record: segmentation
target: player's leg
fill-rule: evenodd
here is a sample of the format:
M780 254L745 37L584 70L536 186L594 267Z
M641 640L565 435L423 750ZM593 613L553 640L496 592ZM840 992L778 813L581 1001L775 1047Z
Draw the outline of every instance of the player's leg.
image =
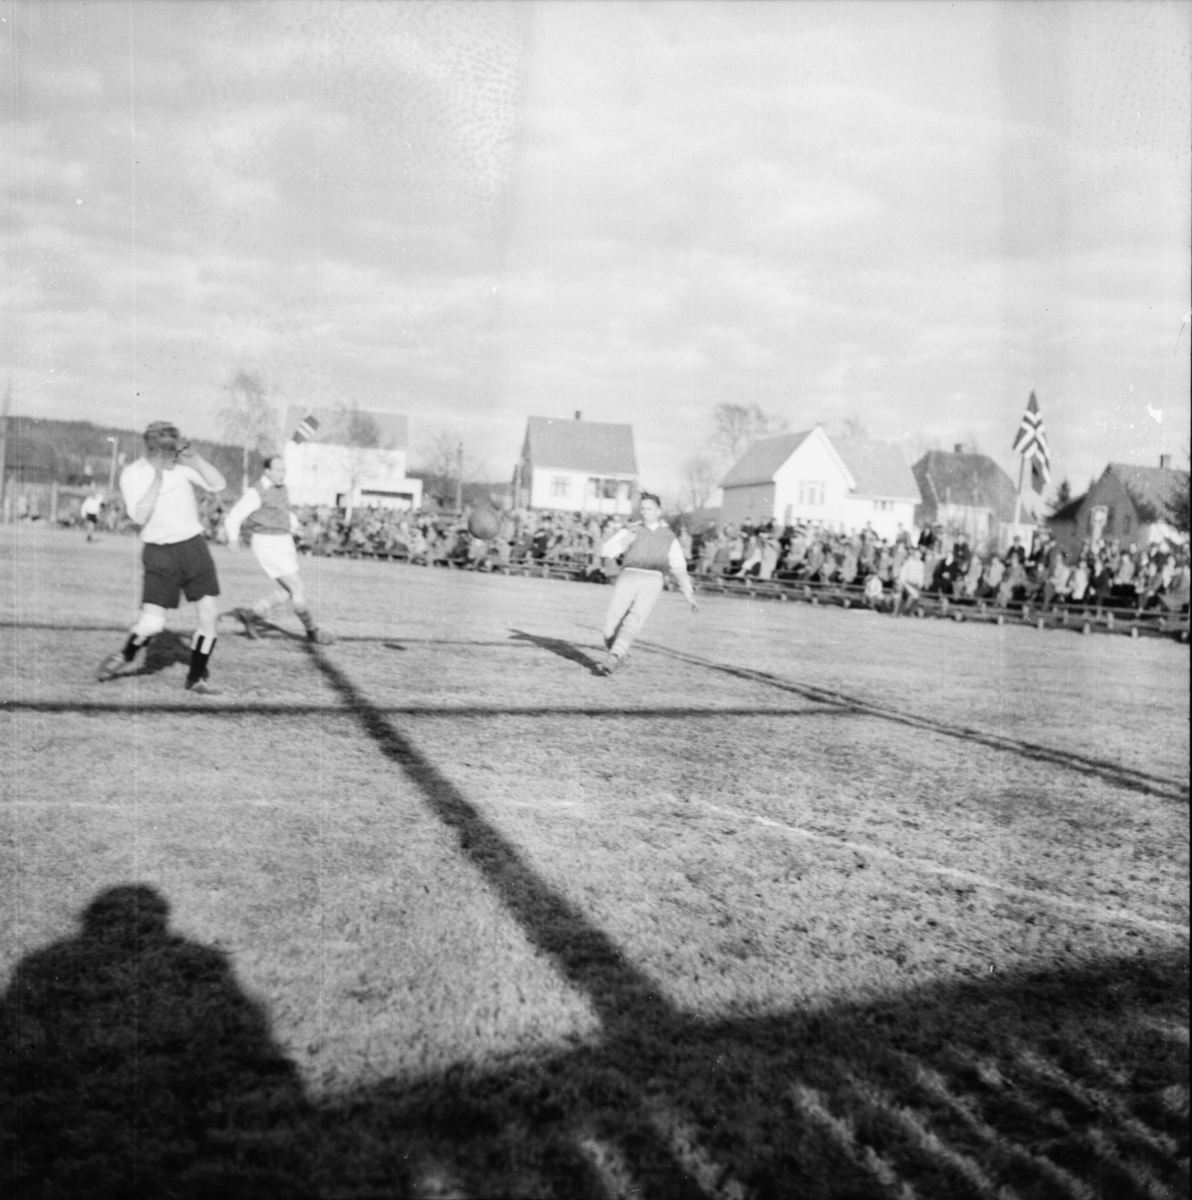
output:
M197 694L220 694L207 683L208 664L215 647L218 612L219 584L214 564L204 537L198 536L179 546L179 554L184 577L183 590L187 599L195 603L197 611L197 626L191 642L191 653L185 688Z
M166 618L165 609L157 605L147 603L142 605L141 613L130 631L122 649L108 656L98 668L97 677L100 681L107 681L122 675L132 674L136 672L135 662L137 655L150 640L164 629Z
M631 605L636 589L630 572L622 571L618 576L614 584L613 593L604 620L602 631L605 647L611 650L621 624Z
M135 659L144 646L164 629L166 610L177 607L181 592L182 574L175 546L146 543L142 548L143 579L141 612L122 649L108 656L97 669L97 680L107 681L122 675L135 673Z
M633 643L643 627L663 589L664 578L660 572L648 571L625 571L622 576L631 575L627 590L632 590L628 606L618 625L610 648L611 660L610 666L613 671L617 670L626 658Z
M332 639L319 628L307 603L303 582L299 573L296 571L292 574L279 577L277 581L288 593L294 611L302 623L306 632L307 638L311 643L325 645L331 643Z

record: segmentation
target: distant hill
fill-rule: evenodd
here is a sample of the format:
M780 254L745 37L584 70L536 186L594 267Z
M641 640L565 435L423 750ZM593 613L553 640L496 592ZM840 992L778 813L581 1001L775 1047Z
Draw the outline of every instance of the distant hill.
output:
M96 425L86 421L65 421L17 416L7 418L7 438L4 467L6 477L23 482L84 486L94 481L104 487L108 484L113 448L109 438L115 438L117 445L117 478L120 466L141 456L144 444L141 431ZM226 477L229 492L240 493L243 453L239 447L195 439L194 447ZM260 456L254 453L249 457L249 479L258 478L263 466Z

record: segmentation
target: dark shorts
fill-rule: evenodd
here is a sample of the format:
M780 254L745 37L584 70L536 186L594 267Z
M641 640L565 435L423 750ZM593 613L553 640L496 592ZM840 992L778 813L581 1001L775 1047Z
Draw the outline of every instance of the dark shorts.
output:
M170 609L177 608L181 592L192 602L206 596L218 597L219 587L215 567L204 536L197 535L191 539L178 543L163 545L146 543L143 548L144 579L142 602Z

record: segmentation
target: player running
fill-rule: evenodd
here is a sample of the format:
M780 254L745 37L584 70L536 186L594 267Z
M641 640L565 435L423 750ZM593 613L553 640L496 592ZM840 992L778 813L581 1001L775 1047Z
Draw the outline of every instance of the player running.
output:
M109 655L96 671L100 682L135 673L137 654L165 627L166 610L177 608L182 593L197 606L198 627L193 636L185 688L195 694L220 695L207 681L207 666L216 642L219 584L196 504L195 487L218 494L227 484L219 471L194 451L172 423L161 421L152 423L144 432L145 455L122 469L119 486L130 518L140 527L144 573L141 612L122 650Z
M642 520L615 533L601 548L602 559L624 557L603 627L604 642L611 655L603 670L606 675L614 675L622 666L631 646L643 627L663 588L665 573L673 575L693 614L699 611L680 543L672 531L661 520L661 501L655 494L643 492L639 501Z
M266 574L280 586L254 604L251 609L242 608L235 610L249 638L259 637L257 625L265 622L272 608L289 600L303 625L309 642L321 645L330 644L333 639L319 629L307 604L293 534L299 526L291 510L285 483L286 465L281 454L268 458L261 480L256 487L249 488L227 515L225 522L229 548L238 549L242 527L251 533L251 549Z

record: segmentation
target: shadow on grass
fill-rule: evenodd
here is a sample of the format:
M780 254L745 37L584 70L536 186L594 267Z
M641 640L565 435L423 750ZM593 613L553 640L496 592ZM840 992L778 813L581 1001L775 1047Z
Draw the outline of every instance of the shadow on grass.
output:
M262 1012L239 988L224 954L168 932L166 901L150 887L127 885L106 890L83 912L80 934L25 957L0 1002L0 1191L9 1196L554 1196L875 1197L1133 1197L1187 1194L1187 959L1180 953L1114 960L1077 969L942 983L872 1001L769 1016L700 1019L671 1009L629 966L609 964L599 935L587 942L606 1033L597 1045L367 1086L322 1101L303 1093L296 1071L278 1050Z
M1168 778L1088 755L1051 747L925 716L816 685L800 683L769 672L719 662L705 657L647 642L639 642L638 646L667 657L743 680L759 683L813 702L838 705L845 711L886 720L995 749L1012 752L1029 759L1100 777L1113 785L1160 797L1187 801L1190 787L1186 781Z
M603 676L605 672L601 663L594 659L576 645L561 639L533 634L521 630L513 629L510 640L531 644L585 668L593 676Z

